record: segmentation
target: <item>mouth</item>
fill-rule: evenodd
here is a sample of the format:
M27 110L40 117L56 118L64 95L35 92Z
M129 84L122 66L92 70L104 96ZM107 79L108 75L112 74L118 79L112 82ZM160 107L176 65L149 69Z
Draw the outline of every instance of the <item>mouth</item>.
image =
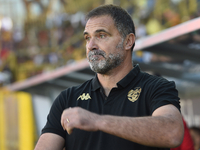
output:
M100 60L102 57L105 58L105 53L103 51L99 50L92 50L94 51L90 51L88 54L89 61L93 61Z
M89 61L97 61L99 60L104 56L100 55L91 55L87 58L89 58Z

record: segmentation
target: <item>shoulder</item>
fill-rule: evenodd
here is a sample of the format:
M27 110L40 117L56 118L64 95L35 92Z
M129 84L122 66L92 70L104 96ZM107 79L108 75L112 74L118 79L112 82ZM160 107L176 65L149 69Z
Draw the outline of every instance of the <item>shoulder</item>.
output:
M89 80L77 86L73 86L63 90L64 91L61 91L59 95L56 98L53 103L54 106L64 109L72 106L72 103L76 102L77 99L80 95L81 94L85 92L85 91L89 91L91 89L92 81L94 79L90 79L92 80Z
M144 84L147 86L152 88L153 87L170 87L177 88L175 87L175 83L174 81L170 81L165 78L161 77L162 76L151 75L145 72L141 72L140 74L141 78L141 80L143 83Z
M145 79L141 82L143 82L143 90L145 97L146 100L147 98L150 102L151 112L152 113L158 108L165 105L171 104L178 108L179 112L180 110L179 100L180 98L178 96L178 91L176 88L175 83L174 81L170 81L162 77L157 77L159 76L152 75L145 73L143 73L143 79Z
M84 92L85 91L90 91L92 88L92 84L93 78L89 80L88 80L83 83L79 85L70 87L62 91L61 92L58 97L62 99L68 99L70 96L70 98L75 97L77 97L79 94Z
M73 92L78 92L83 90L87 90L91 89L92 85L93 78L89 80L88 80L83 83L79 85L70 87L66 89L61 92L63 94L67 94Z

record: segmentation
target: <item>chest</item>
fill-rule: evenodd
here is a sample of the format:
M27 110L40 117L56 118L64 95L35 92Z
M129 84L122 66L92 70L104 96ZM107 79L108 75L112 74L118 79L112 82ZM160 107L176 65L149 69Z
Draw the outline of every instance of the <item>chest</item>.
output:
M120 116L145 116L150 115L150 105L149 101L143 93L144 93L142 88L140 87L131 87L125 89L113 88L107 98L105 95L101 90L93 91L86 91L78 93L76 97L70 100L71 101L67 107L77 107L75 106L81 107L95 113L100 114L106 114Z

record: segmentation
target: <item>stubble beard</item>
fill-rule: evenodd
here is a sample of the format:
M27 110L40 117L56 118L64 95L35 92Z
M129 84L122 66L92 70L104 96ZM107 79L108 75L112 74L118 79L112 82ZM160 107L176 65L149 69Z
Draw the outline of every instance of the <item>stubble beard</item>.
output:
M106 53L104 51L100 50L93 50L88 53L88 61L90 65L90 68L95 72L101 74L106 74L113 69L120 65L124 60L123 43L123 39L116 47L116 53L111 54L111 53L106 56ZM100 60L99 57L100 56L94 57L93 56L96 55L100 55L104 58Z

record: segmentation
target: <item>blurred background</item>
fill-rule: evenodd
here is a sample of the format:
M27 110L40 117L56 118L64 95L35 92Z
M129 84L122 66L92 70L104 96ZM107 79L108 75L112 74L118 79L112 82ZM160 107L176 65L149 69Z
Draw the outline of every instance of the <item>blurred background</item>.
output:
M85 24L84 17L88 11L102 4L114 4L119 5L128 11L134 21L136 29L136 46L132 56L134 64L139 63L142 70L154 75L161 76L176 82L177 87L181 100L181 111L189 127L195 126L200 127L200 24L200 0L99 0L7 0L0 0L0 150L32 150L46 121L46 116L53 101L60 92L68 87L77 85L93 77L94 73L90 69L85 57L85 42L83 38L83 32Z

